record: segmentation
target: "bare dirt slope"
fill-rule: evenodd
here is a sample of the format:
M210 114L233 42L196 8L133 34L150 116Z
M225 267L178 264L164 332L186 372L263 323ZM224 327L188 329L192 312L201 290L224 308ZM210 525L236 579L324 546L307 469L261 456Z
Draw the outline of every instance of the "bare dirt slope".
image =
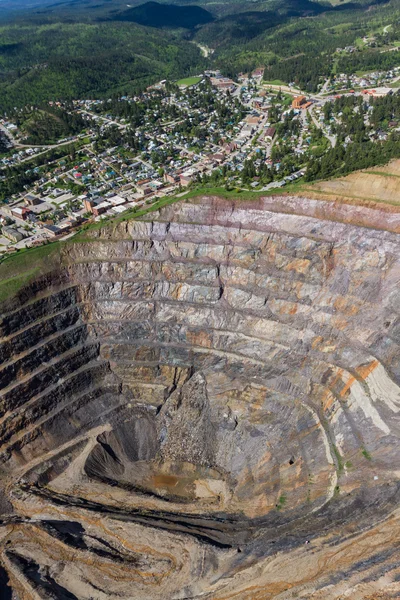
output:
M400 208L400 160L395 160L385 166L373 167L369 169L351 174L345 177L312 184L308 184L304 188L308 195L325 199L356 203L370 204L372 203L387 204L391 206Z

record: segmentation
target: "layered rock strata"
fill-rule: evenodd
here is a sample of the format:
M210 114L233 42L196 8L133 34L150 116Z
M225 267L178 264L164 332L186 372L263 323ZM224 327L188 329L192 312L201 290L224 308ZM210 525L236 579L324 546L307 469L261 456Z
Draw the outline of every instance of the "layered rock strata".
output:
M398 551L400 396L400 242L397 217L383 212L297 198L267 198L250 203L204 198L163 209L148 221L128 221L89 232L87 241L71 243L63 249L63 265L3 305L0 353L0 537L2 564L0 582L9 598L135 599L232 598L238 599L341 598L397 598L400 594L400 562Z

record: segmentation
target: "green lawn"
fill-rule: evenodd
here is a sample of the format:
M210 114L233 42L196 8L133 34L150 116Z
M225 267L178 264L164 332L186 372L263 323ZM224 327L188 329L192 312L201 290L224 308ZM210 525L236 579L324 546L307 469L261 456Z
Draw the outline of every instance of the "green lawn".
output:
M289 85L281 80L277 79L276 80L264 81L263 82L264 85L268 85L283 86L287 86Z
M0 303L12 297L23 287L33 280L35 276L39 274L37 269L33 268L20 275L14 276L8 279L2 280L0 283Z
M38 276L45 273L55 267L57 263L56 255L59 255L60 245L59 241L35 248L22 250L9 256L4 257L0 264L0 302L1 302L13 296L24 286L28 284Z
M202 79L202 77L190 77L182 79L178 81L177 80L177 85L182 86L192 86L199 83Z

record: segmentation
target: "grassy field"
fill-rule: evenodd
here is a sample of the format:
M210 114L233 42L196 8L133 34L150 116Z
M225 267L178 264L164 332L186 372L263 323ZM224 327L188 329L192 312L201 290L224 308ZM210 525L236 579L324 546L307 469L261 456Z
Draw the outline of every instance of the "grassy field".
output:
M202 77L189 77L176 81L177 85L181 86L185 86L187 87L192 86L198 83L202 80Z
M57 261L56 258L59 254L61 243L54 242L49 244L41 246L37 248L22 250L10 256L4 258L0 264L0 302L1 302L14 295L24 286L28 284L37 277L49 271L56 266Z
M278 79L274 79L276 80L267 81L263 81L263 84L266 85L273 85L277 86L281 85L287 87L288 87L288 84Z

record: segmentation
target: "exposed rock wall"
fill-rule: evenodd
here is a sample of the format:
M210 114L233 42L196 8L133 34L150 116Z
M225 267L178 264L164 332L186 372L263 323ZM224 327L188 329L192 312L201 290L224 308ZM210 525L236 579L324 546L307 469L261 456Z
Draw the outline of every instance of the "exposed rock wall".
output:
M251 204L210 199L169 206L148 222L127 222L91 232L91 241L72 244L65 249L64 267L3 306L0 353L0 450L4 531L3 565L20 598L292 598L291 587L299 598L340 598L339 571L358 599L378 590L370 581L384 577L388 595L399 592L394 540L388 519L397 527L400 388L400 242L396 217L382 212L296 198L265 199ZM344 557L335 564L332 543Z
M0 459L8 471L48 451L55 450L65 441L69 441L86 427L90 427L101 420L101 404L106 412L119 401L119 382L112 376L108 363L100 358L100 343L89 337L86 323L82 322L78 287L70 286L63 289L51 289L41 293L40 297L17 309L6 313L2 320L3 342L1 346L2 367L0 373L1 396L0 401Z

